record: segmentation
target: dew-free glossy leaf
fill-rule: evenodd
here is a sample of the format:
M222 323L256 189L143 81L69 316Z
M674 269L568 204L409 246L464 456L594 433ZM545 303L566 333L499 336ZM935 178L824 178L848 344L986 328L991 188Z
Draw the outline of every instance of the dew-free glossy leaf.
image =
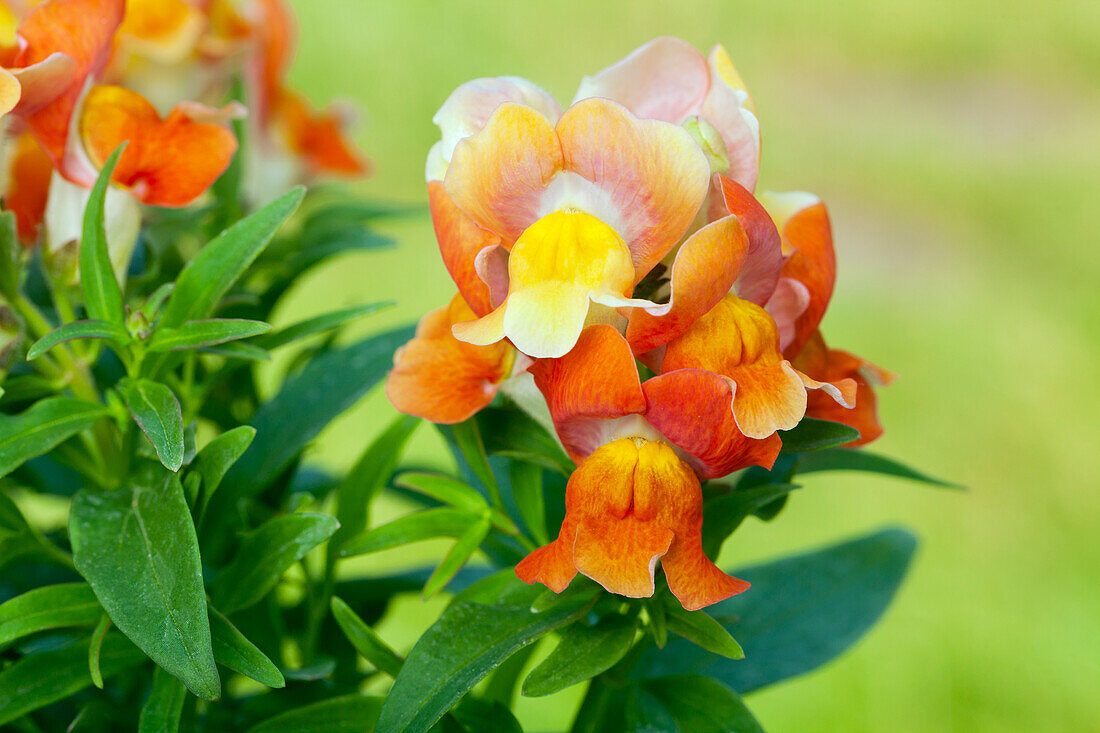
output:
M180 404L170 389L161 383L146 379L123 378L116 388L134 419L151 442L162 464L171 471L178 471L184 461L184 429Z
M746 518L798 488L792 484L764 484L745 489L735 488L728 493L708 500L704 503L703 547L708 556L715 557L726 539L735 531Z
M335 532L338 526L337 519L328 515L303 513L283 515L270 520L243 538L234 560L220 572L209 588L214 605L225 613L230 614L248 607L262 599L277 583L287 569Z
M529 673L523 683L522 695L534 697L548 695L589 679L609 669L622 659L631 648L635 635L635 624L630 620L618 614L605 617L592 627L577 623L563 630L560 641L551 654Z
M119 324L101 320L78 320L63 325L48 333L32 345L28 351L27 356L27 361L35 359L59 344L78 339L112 339L121 343L126 343L130 341L130 336Z
M724 627L703 610L687 611L675 602L668 602L666 606L666 620L668 630L681 636L712 653L734 660L741 659L745 656L742 648Z
M11 416L0 416L0 476L4 476L30 459L46 453L68 438L89 427L101 418L109 414L109 410L102 404L64 397L54 397L41 400L19 415Z
M295 323L257 340L257 345L270 350L277 348L300 339L334 329L358 318L374 313L392 306L393 301L384 301L351 307L331 312Z
M488 456L476 418L472 418L463 422L448 427L459 450L473 474L493 496L499 492L496 480L488 461Z
M202 507L199 516L201 517L211 497L217 489L227 471L243 454L255 437L256 431L250 426L238 426L214 438L198 452L194 467L202 477L203 495Z
M859 431L844 424L807 417L802 419L797 426L790 430L779 432L782 440L782 451L786 453L799 453L826 449L844 445L858 439L860 435Z
M281 688L285 686L285 680L278 667L240 632L223 614L211 607L210 616L213 650L216 661L231 670L272 688Z
M546 634L571 623L586 612L588 604L580 603L563 606L543 613L532 613L529 606L541 590L515 581L500 589L498 595L507 599L508 605L488 606L456 599L421 637L410 653L387 698L375 733L424 733L470 689L512 654Z
M904 529L890 528L857 539L768 563L733 571L736 576L752 583L750 590L707 608L709 613L737 639L745 651L745 660L734 661L706 652L684 640L671 640L663 650L649 649L642 656L633 674L647 678L683 673L699 673L719 680L743 694L822 666L856 642L881 617L901 583L916 547L916 539Z
M796 467L797 473L807 473L821 471L853 471L868 472L899 477L946 488L963 488L958 485L938 479L908 467L893 459L861 450L845 449L838 448L816 452L799 457Z
M382 707L383 698L363 696L358 694L332 698L285 712L263 721L249 729L246 733L287 733L291 731L295 733L366 733L375 729L375 725Z
M22 637L46 630L67 627L93 627L103 614L103 609L90 586L85 583L68 583L35 588L0 605L0 647Z
M79 491L74 497L70 517L69 530L77 569L91 585L115 626L157 663L184 682L195 695L211 701L220 695L220 683L213 655L198 545L189 510L178 476L170 476L151 486L135 486L109 491Z
M176 328L158 328L149 341L147 347L150 352L159 352L207 347L215 345L268 333L273 329L269 324L259 321L240 319L203 319L188 321Z
M395 481L395 485L413 490L456 508L477 513L484 512L488 506L484 496L471 486L451 477L437 474L409 472L400 475Z
M568 476L576 467L565 453L555 437L531 417L520 410L491 407L479 412L476 418L485 442L485 449L489 454L514 458L537 464Z
M359 654L378 669L395 679L405 661L396 652L339 597L333 597L331 604L331 609L336 622Z
M465 510L443 507L439 507L404 516L393 521L370 530L348 541L339 554L345 557L372 553L424 540L445 537L459 538L482 520L482 514L475 514Z
M276 232L297 208L304 194L304 187L296 187L251 215L231 226L200 250L199 254L189 262L177 278L175 287L165 306L159 325L164 328L175 328L190 320L208 318L220 300L268 244Z
M110 260L105 228L105 216L104 212L107 190L111 176L126 145L124 142L105 162L91 191L83 217L83 225L79 256L79 269L85 307L90 318L124 325L124 317L122 294Z
M11 211L2 211L0 215L0 294L10 300L17 298L22 276L24 250L17 237L15 213Z
M141 711L137 733L175 733L179 730L180 719L187 692L185 685L158 666L154 670L152 690Z
M541 546L549 543L546 525L545 501L542 484L542 466L515 459L510 464L510 479L512 495L524 523L537 545Z
M423 596L427 598L432 596L444 587L466 563L477 550L490 531L491 523L488 516L484 516L459 537L432 574L426 583L423 590Z
M682 675L649 680L641 684L641 688L659 702L673 719L681 731L695 733L764 733L763 729L736 693L719 681L700 675Z

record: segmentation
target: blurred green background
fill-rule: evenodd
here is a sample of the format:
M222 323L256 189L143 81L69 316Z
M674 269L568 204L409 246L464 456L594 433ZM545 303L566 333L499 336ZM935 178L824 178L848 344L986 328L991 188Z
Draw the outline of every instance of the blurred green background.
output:
M923 543L910 577L879 627L840 660L810 675L750 696L748 702L769 731L1085 731L1100 727L1100 528L1098 400L1100 299L1100 2L855 0L792 3L608 1L513 2L298 0L300 40L292 81L318 103L347 98L364 111L357 137L377 166L364 190L373 197L424 204L424 155L439 135L429 119L453 88L474 77L510 74L535 79L567 105L579 81L658 34L680 35L704 51L719 41L731 52L756 101L764 138L762 188L813 190L831 207L840 266L839 283L823 329L832 346L853 351L899 373L897 384L880 393L887 434L873 449L968 486L966 494L859 475L812 475L774 523L749 522L725 547L726 568L830 542L892 522L913 527ZM400 305L364 328L404 323L445 302L453 291L425 217L387 227L401 242L396 250L347 257L314 272L283 307L284 321L365 300L395 299ZM321 438L314 457L327 465L346 467L393 411L376 393ZM406 648L440 608L409 597L389 616L382 633ZM521 702L519 711L533 731L564 726L578 690L559 697ZM412 449L417 460L443 462L436 434L422 427ZM437 556L443 547L428 544L416 558L380 557L367 570Z

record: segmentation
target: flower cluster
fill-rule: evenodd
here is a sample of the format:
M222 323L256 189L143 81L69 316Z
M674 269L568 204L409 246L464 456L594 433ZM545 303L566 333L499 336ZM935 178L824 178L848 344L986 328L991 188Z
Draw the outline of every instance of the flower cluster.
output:
M579 571L624 597L653 595L655 565L659 559L670 589L688 610L710 605L745 589L747 584L720 571L702 551L702 482L751 466L772 467L783 443L779 432L792 429L807 415L852 425L864 444L880 434L872 385L888 382L892 375L846 352L828 349L818 330L836 281L830 221L824 205L812 194L755 192L760 160L760 129L751 98L723 47L717 45L707 57L676 38L658 38L583 81L571 106L563 111L552 97L528 80L510 77L474 80L457 88L434 117L443 137L429 152L426 175L433 221L443 261L459 290L449 305L424 317L413 340L397 353L386 391L398 410L444 424L464 421L504 392L531 406L529 388L536 387L565 450L578 466L567 483L565 519L557 539L527 556L515 569L521 579L561 592Z
M316 112L283 82L293 45L293 22L280 0L258 0L237 8L228 0L48 0L36 3L11 0L0 4L0 109L3 120L4 203L16 215L19 237L29 249L43 239L53 253L79 238L80 220L91 187L107 158L122 142L129 144L114 172L107 205L111 258L122 271L137 238L143 204L164 207L185 207L204 194L231 163L239 143L230 123L238 119L249 133L249 164L254 170L247 181L264 189L253 191L255 200L265 200L292 184L320 173L361 174L366 164L343 137L343 116L335 111Z

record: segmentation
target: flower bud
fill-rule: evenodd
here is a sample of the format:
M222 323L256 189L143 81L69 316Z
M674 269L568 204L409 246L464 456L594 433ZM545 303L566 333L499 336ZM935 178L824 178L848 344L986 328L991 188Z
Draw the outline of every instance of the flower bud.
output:
M729 170L730 165L725 142L716 128L700 116L692 116L683 123L683 127L688 131L704 153L710 166L712 173L724 173Z

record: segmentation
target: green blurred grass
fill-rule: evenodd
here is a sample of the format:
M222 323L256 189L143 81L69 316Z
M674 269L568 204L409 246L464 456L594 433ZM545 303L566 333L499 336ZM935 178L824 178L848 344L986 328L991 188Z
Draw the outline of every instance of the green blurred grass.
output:
M874 449L971 487L958 494L879 478L814 475L774 524L748 523L728 545L722 560L729 567L819 544L895 521L915 528L923 542L911 577L880 627L843 658L821 671L751 696L750 704L770 731L1063 731L1091 729L1100 721L1100 591L1097 405L1100 257L1097 252L1100 151L1100 5L1093 0L1036 4L1025 0L771 3L697 2L484 2L299 0L300 48L293 80L317 102L347 97L365 109L360 139L378 167L363 191L380 198L423 203L423 157L438 135L429 118L454 86L479 75L518 74L538 81L567 104L578 81L657 34L680 35L704 49L716 41L726 45L753 92L764 131L763 188L814 190L831 206L840 264L839 284L824 328L829 341L900 373L898 382L880 394L887 434ZM446 300L452 290L425 218L391 226L401 248L343 259L312 274L282 309L286 320L346 304L391 297L400 305L363 328L409 321ZM345 467L393 411L375 394L324 435L315 449L317 461ZM383 630L408 646L431 616L410 598ZM520 710L534 731L562 723L562 698L522 702ZM441 462L437 440L424 428L413 445L414 457Z

